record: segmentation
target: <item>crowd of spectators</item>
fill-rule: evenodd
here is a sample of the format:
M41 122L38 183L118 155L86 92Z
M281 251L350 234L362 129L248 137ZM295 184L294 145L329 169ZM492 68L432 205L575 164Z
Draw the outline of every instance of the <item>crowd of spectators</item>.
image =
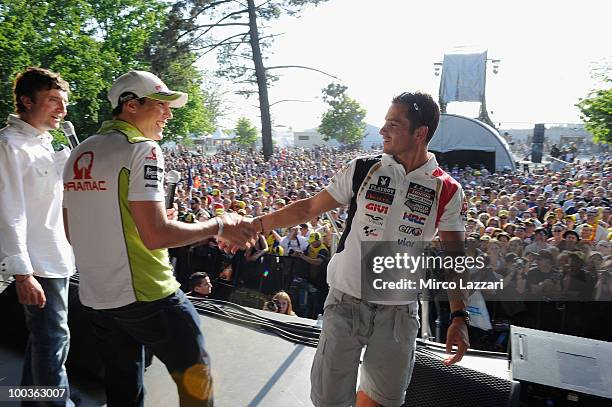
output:
M211 156L197 152L191 152L184 149L165 152L166 170L177 170L184 176L183 181L177 189L175 202L179 210L179 219L189 223L220 215L226 212L235 212L244 216L258 216L280 208L298 199L306 198L322 190L337 171L355 155L355 151L341 151L329 148L318 148L313 150L291 149L278 150L270 161L265 162L260 154L252 150L240 150L234 149L222 150ZM341 233L347 216L347 207L343 207L330 212L329 217L316 217L309 222L290 228L271 232L266 238L267 253L283 255L298 255L307 251L313 233L327 248L331 247L334 228Z
M466 244L468 255L485 257L487 266L476 279L504 280L504 295L511 293L515 306L505 305L502 314L511 319L527 307L515 305L522 301L539 300L558 301L610 301L612 297L612 260L610 246L612 227L612 187L612 155L602 153L587 160L574 159L561 170L554 172L545 166L532 167L528 172L507 170L495 173L483 168L445 168L464 188L467 203L466 226ZM265 163L259 152L233 149L223 150L212 156L181 150L165 152L166 168L180 171L186 177L176 193L181 220L192 222L233 211L245 216L256 216L282 207L295 200L308 197L323 189L336 172L346 163L361 152L324 148L309 150L290 148L276 150L272 159ZM329 218L316 218L305 224L271 232L246 254L247 260L255 261L265 254L299 257L314 267L319 266L330 256L334 231L342 232L348 209L344 207L330 213ZM502 299L494 290L485 293L486 302Z
M556 173L544 168L532 174L503 173L491 174L486 170L451 170L452 174L464 187L468 204L466 224L467 244L469 251L485 254L491 271L506 280L505 287L516 287L518 298L527 297L540 291L542 286L561 292L560 296L551 292L551 297L576 297L582 301L610 299L610 260L609 237L612 230L612 212L610 206L612 191L609 187L612 176L612 161L606 155L603 160L575 161ZM570 276L577 273L584 283L580 294L573 291ZM545 276L541 270L548 266L552 268Z

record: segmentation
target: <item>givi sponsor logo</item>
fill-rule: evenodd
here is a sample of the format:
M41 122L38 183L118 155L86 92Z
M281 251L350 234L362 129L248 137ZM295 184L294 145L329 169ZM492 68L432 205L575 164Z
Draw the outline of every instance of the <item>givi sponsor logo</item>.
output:
M384 214L388 214L388 206L372 203L368 203L365 208L368 210L378 213Z

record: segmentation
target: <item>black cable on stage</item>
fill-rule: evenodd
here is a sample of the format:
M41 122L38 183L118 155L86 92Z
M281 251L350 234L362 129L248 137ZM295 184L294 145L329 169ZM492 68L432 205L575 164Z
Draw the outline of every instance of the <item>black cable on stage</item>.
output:
M282 338L297 344L316 347L321 333L321 328L316 325L309 325L297 322L286 322L261 316L240 305L226 301L187 296L200 314L206 315L244 326L261 329L277 335ZM444 344L426 341L417 337L416 344L416 351L443 360L446 357L437 353L432 349L443 350ZM492 358L507 359L508 355L504 353L470 349L468 351L470 355ZM71 282L78 284L79 280L78 273L70 277Z
M277 321L277 320L260 316L238 305L223 301L189 297L197 311L202 314L221 319L244 326L258 328L275 334L294 343L315 347L317 346L320 333L320 328L316 326L312 326L299 323Z
M237 311L241 314L270 322L276 322L280 325L296 330L302 330L307 333L315 332L318 335L322 329L315 325L304 324L297 322L290 322L280 321L262 316L253 312L246 308L237 304L225 301L213 299L206 299L188 296L193 304L214 304L214 305L226 307L228 312L233 312Z

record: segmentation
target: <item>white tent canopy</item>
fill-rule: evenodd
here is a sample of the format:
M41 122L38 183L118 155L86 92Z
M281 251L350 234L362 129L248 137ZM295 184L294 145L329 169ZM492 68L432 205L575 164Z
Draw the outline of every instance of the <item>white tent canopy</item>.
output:
M455 151L468 151L487 152L494 153L495 170L500 171L506 168L515 170L515 161L507 143L494 128L478 120L453 114L442 114L439 125L429 145L429 150L439 153L447 153Z
M217 128L213 134L212 135L212 139L215 140L231 140L235 138L236 138L236 134L232 131L231 133L227 134L222 131L221 128Z

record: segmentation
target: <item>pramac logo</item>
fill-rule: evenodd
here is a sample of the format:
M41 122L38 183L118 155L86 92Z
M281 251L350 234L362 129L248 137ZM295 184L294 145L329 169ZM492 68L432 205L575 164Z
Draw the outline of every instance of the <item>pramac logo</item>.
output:
M73 165L73 170L74 174L73 181L65 182L64 187L65 191L103 191L107 190L106 185L106 181L100 181L92 180L92 170L94 162L94 153L91 151L86 151L78 156Z
M81 154L75 161L73 167L74 175L74 179L91 179L91 171L93 164L94 155L92 151L88 151Z
M152 147L150 154L150 155L145 157L145 160L157 161L157 152L156 147Z

